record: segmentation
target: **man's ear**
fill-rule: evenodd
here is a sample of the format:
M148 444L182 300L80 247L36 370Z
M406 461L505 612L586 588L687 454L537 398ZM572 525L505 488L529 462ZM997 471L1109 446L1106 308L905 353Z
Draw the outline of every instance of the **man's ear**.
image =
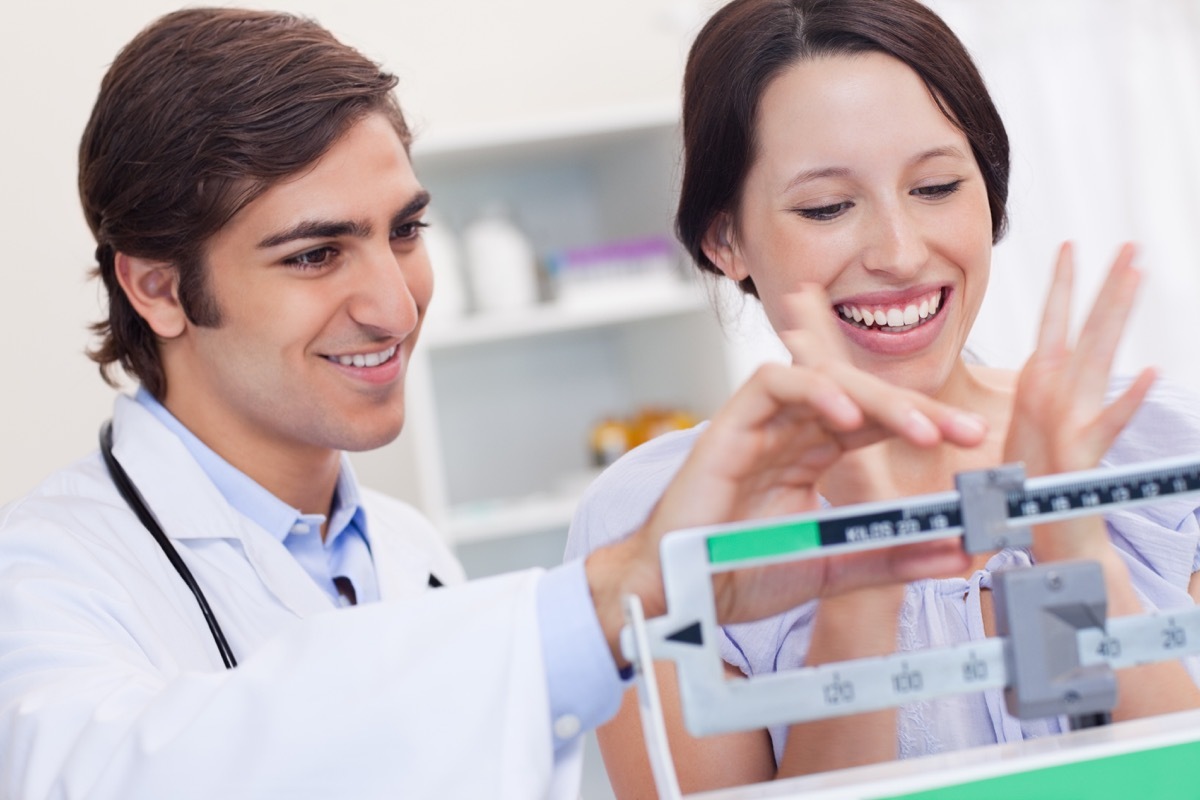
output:
M749 274L737 246L732 217L728 212L721 212L712 222L702 241L702 249L711 262L728 277L736 282L740 282L747 278Z
M178 298L178 272L170 263L130 256L118 251L115 255L116 277L130 303L159 338L172 339L182 334L186 328L187 319Z

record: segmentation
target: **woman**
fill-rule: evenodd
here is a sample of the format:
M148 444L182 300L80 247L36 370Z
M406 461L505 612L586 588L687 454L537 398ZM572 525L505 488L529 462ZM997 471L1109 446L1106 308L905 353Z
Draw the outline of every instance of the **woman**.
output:
M917 446L898 438L839 455L813 481L822 501L838 505L948 490L957 472L1022 460L1032 476L1200 450L1200 418L1162 386L1146 401L1155 374L1149 369L1114 391L1108 373L1139 280L1130 246L1121 251L1075 343L1069 337L1072 254L1068 245L1059 254L1034 355L1019 374L970 363L963 350L987 285L992 244L1004 233L1009 158L1006 131L963 44L935 14L912 0L736 0L715 13L692 46L684 84L684 175L677 219L678 236L701 269L733 280L758 300L795 361L849 388L875 379L980 415L989 432L979 446ZM726 627L722 650L729 676L737 676L979 639L992 633L991 573L1000 568L1084 557L1102 564L1112 617L1191 603L1200 537L1194 506L1185 502L1040 527L1032 548L978 556L958 577L862 591L815 603L760 623ZM1006 714L999 691L931 700L900 709L698 740L684 733L671 674L661 669L673 753L683 789L689 791L1048 734L1065 729L1063 719L1019 721ZM656 439L618 462L591 488L572 525L568 557L618 539L644 519L699 434L695 430ZM1200 705L1200 694L1182 663L1172 662L1120 671L1117 720ZM633 698L599 736L617 794L638 797L652 786ZM801 511L800 494L773 504L772 513ZM793 454L798 468L829 454L818 448Z

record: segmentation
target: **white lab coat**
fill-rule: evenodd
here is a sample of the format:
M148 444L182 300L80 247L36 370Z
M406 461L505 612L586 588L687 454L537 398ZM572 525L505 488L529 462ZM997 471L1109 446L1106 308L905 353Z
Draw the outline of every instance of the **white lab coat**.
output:
M229 798L521 798L573 796L577 791L578 757L555 768L535 600L536 571L436 590L426 588L431 571L448 584L461 581L461 569L424 518L400 502L364 490L382 601L339 611L278 541L230 507L176 438L140 405L122 396L114 413L115 452L203 588L238 660L237 669L226 671L194 598L113 487L98 453L55 475L30 495L0 510L0 798L90 798L169 800Z

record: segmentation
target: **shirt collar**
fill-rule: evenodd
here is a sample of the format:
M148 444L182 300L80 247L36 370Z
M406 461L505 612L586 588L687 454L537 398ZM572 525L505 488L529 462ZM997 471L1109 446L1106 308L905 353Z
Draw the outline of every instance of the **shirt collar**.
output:
M134 398L179 439L230 506L282 542L298 522L319 525L326 520L322 515L304 515L297 509L282 501L209 448L143 387L139 387ZM356 479L347 459L343 453L330 522L327 528L326 545L332 544L353 521L365 537L367 530Z

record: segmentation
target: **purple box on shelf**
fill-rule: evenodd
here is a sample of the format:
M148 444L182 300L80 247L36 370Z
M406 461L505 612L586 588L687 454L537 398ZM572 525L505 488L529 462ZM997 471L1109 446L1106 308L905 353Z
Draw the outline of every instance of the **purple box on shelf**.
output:
M547 256L546 265L555 301L571 305L597 305L677 292L682 282L678 264L678 251L673 241L666 236L651 236L557 251Z

